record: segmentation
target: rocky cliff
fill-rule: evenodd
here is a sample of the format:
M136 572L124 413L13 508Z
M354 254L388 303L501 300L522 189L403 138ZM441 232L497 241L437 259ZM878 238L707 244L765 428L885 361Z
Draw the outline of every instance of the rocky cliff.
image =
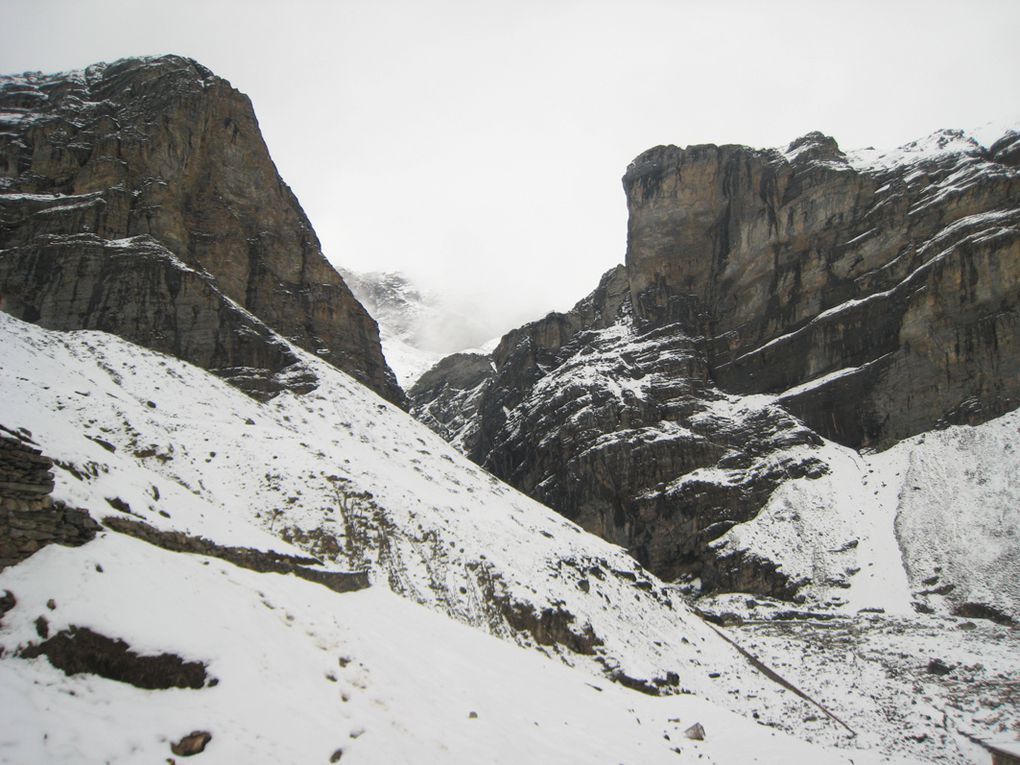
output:
M591 530L630 549L650 569L667 578L698 580L704 590L741 590L793 598L806 582L784 570L782 555L767 556L718 541L731 530L755 518L779 486L793 480L819 478L831 470L822 438L856 449L886 448L903 438L954 423L980 423L1015 407L1020 393L1020 351L1015 313L1020 300L1020 178L1016 163L1016 132L986 148L959 133L945 132L892 153L843 154L831 138L811 133L782 151L733 146L659 147L637 157L623 178L630 212L626 265L609 272L595 291L567 314L554 314L506 335L492 357L494 371L483 381L450 359L412 388L413 411L489 470ZM851 574L839 573L829 583L845 583Z
M290 385L295 359L270 337L269 327L303 348L320 355L394 403L404 398L381 353L377 326L323 256L317 238L293 194L279 176L264 143L249 99L196 62L175 56L94 65L82 71L53 75L33 73L0 79L0 299L4 310L51 328L99 328L212 369L257 395L269 395Z
M1020 183L1015 154L1020 137L1012 132L987 149L958 132L944 131L893 156L874 156L873 151L847 158L832 139L816 133L795 141L784 153L735 146L659 147L637 157L623 178L630 211L627 260L633 306L641 323L679 321L689 334L703 339L711 377L725 390L743 393L780 393L810 381L820 381L808 392L786 396L785 405L819 433L845 444L881 448L943 422L978 422L1016 407L1020 388L1017 327Z

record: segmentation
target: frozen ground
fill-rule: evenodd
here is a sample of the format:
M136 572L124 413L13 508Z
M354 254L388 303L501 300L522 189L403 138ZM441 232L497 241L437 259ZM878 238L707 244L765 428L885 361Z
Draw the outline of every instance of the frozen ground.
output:
M0 720L0 756L6 762L146 762L192 728L212 731L209 762L325 761L339 747L354 761L577 761L578 752L610 752L621 762L675 758L674 746L722 763L754 750L765 761L861 762L864 753L836 753L790 739L779 728L823 742L853 747L853 741L829 719L801 724L811 705L768 680L627 555L496 481L417 423L315 358L303 357L320 382L315 392L257 403L201 370L97 332L53 333L0 314L3 425L27 434L58 463L56 497L104 516L128 517L228 544L282 552L312 551L334 568L368 568L375 585L368 591L343 595L291 577L243 571L219 560L169 552L109 531L81 549L49 548L0 575L0 587L18 598L0 630L3 708L13 710ZM216 687L146 691L88 675L64 676L42 659L17 658L18 649L40 641L39 616L46 618L48 635L76 625L122 640L142 654L167 652L207 664ZM679 735L691 722L703 722L711 737L696 745ZM611 681L661 686L670 698L650 697Z
M862 752L839 752L810 745L693 696L650 697L595 678L441 616L398 597L382 586L344 596L291 577L249 572L200 557L168 553L121 535L110 534L77 551L51 547L0 577L0 586L18 594L19 605L5 617L0 639L7 651L38 639L34 621L43 615L52 633L73 624L124 639L140 653L178 652L189 660L204 662L217 685L196 689L145 690L89 675L66 676L42 660L0 660L0 763L146 763L166 761L171 743L193 731L209 731L213 738L196 763L327 763L340 751L343 763L522 763L675 763L687 759L710 763L902 763ZM682 732L697 722L706 729L705 740L687 740Z
M934 762L987 763L990 755L976 742L1020 737L1020 630L980 619L931 615L897 616L869 612L843 616L826 611L795 610L785 603L727 595L703 604L726 621L728 634L746 650L854 727L861 745L896 752L927 751Z
M315 392L258 403L201 370L97 332L53 333L0 314L2 425L24 431L57 463L55 496L102 517L130 517L231 545L319 555L327 568L368 569L374 585L366 591L341 595L294 577L245 571L213 558L169 552L110 531L80 549L48 548L0 575L0 586L19 602L1 618L0 762L163 762L171 742L195 729L215 736L199 762L325 762L341 748L343 762L659 762L684 757L705 762L968 762L935 739L901 741L900 719L872 714L859 703L847 671L836 658L797 678L858 733L854 737L812 703L768 678L682 602L676 591L643 571L630 557L492 478L413 420L307 353L300 356L320 382ZM42 658L19 658L19 647L41 642L39 616L50 635L74 625L124 640L140 654L171 653L205 665L218 684L198 689L145 690L86 674L65 676ZM796 634L754 647L767 662L789 663L814 637ZM871 678L879 696L906 707L917 691L876 671ZM1003 648L985 663L988 673L1013 673L1015 654L1001 631L985 641ZM987 694L1005 694L999 714L1011 715L1010 686L997 674L987 674ZM965 662L943 645L935 619L932 639L947 663ZM708 731L704 742L689 741L681 733L696 721ZM656 686L669 696L651 697L620 684ZM744 640L741 627L729 629L731 639Z

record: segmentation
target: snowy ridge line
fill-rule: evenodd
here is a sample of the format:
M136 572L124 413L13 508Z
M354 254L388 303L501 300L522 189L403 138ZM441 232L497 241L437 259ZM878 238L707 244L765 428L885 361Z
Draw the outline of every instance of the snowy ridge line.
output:
M856 170L866 172L881 172L955 154L981 158L983 153L998 140L1020 130L1020 122L1014 122L994 126L990 123L969 130L947 129L938 130L923 138L909 142L893 149L879 150L872 148L851 150L845 153L848 164Z

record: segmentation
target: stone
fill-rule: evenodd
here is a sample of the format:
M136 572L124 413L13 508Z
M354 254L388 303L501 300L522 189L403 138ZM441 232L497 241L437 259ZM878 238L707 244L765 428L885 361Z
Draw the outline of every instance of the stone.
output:
M0 78L0 110L18 115L0 134L0 309L52 329L102 329L217 372L245 391L264 398L290 387L299 392L315 382L293 371L296 359L274 333L323 358L393 402L401 404L404 396L382 356L377 326L326 259L308 219L272 163L249 99L197 62L177 56L126 59L56 76L30 72L17 78Z
M842 369L855 371L783 400L786 408L822 435L849 446L881 448L944 423L980 422L1015 408L1020 398L1020 360L1014 307L1020 294L1020 212L1017 171L995 152L981 150L936 154L917 163L861 171L850 164L831 139L816 133L794 142L785 153L734 146L659 147L639 156L623 176L629 211L627 263L633 304L639 321L660 324L674 320L705 343L708 373L725 391L778 394Z
M52 665L68 675L88 673L148 690L164 690L170 688L202 689L207 684L206 664L196 661L186 661L179 656L170 652L153 655L139 655L123 640L108 637L86 627L72 626L48 638L48 626L40 616L44 626L36 625L40 636L46 638L41 644L30 644L18 650L19 655L25 658L46 657Z
M319 584L339 593L356 591L367 588L370 584L368 571L330 571L310 567L322 565L318 559L236 546L224 546L200 536L191 535L181 531L162 531L145 522L116 516L103 518L104 527L128 535L169 551L195 554L222 559L239 567L260 572L270 572L293 575Z
M687 739L700 741L705 739L706 733L704 728L700 723L696 723L684 730L684 735Z
M54 543L73 546L79 546L93 539L100 526L84 510L70 508L59 502L53 502L49 496L53 489L52 461L26 442L25 437L0 434L0 476L17 476L17 481L0 481L0 570L20 562L48 544ZM0 426L7 433L14 432Z
M212 738L212 734L206 731L195 731L182 738L177 742L171 744L171 750L175 755L182 756L192 756L200 753L204 751L206 746Z

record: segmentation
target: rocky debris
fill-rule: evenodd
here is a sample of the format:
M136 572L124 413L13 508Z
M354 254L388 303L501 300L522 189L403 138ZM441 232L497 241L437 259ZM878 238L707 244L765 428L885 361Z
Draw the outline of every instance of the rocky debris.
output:
M602 645L602 641L594 632L590 624L586 624L579 628L575 625L575 616L561 607L537 610L530 604L497 597L492 600L493 607L501 613L511 628L520 633L528 634L540 645L560 645L577 654L586 655L594 654L598 646Z
M54 543L70 546L79 546L93 539L100 526L83 510L69 507L59 501L54 502L50 496L54 486L52 470L53 462L19 435L7 430L11 435L0 434L0 570L20 562L46 545Z
M163 653L151 656L138 655L125 641L108 637L85 627L72 626L37 644L31 644L19 650L18 655L24 658L46 657L52 665L68 675L88 673L149 690L176 688L201 689L207 684L206 665L201 662L185 660L173 653Z
M830 137L812 132L781 151L732 146L656 147L635 159L623 179L629 210L627 262L605 274L596 290L567 313L555 313L504 335L486 373L483 360L440 362L411 392L412 412L488 471L601 536L626 547L642 564L664 579L694 582L705 593L734 590L792 599L805 581L790 579L775 562L715 542L731 528L755 517L778 486L791 479L820 477L829 469L815 450L823 436L854 448L884 448L907 436L952 424L981 423L1020 403L1020 358L1015 308L1020 298L1020 173L1012 159L1016 135L988 150L952 132L933 137L933 147L905 150L898 161L845 155Z
M929 674L942 675L949 675L954 669L938 658L933 658L928 662L927 671Z
M0 626L2 626L2 620L5 614L16 606L17 600L12 592L5 590L0 597Z
M206 731L194 731L176 742L171 744L171 750L173 754L180 756L192 756L200 753L204 751L206 746L212 739L212 734Z
M705 739L706 733L704 728L700 723L696 723L684 730L683 734L687 739L700 741Z
M102 523L109 529L132 536L169 551L198 554L221 559L243 568L265 573L291 574L322 585L339 593L356 591L367 588L370 584L367 571L354 572L327 571L308 567L322 564L317 559L249 548L219 545L203 537L190 535L180 531L162 531L142 521L116 517L105 517Z
M1014 626L1017 622L1012 617L996 608L986 604L971 602L965 602L956 606L953 610L953 614L960 617L971 618L986 619L1001 625L1008 626Z
M322 254L319 242L293 193L280 178L266 148L249 99L195 61L174 55L97 64L81 71L52 75L31 73L0 80L0 309L52 328L97 328L218 371L243 389L275 394L259 387L290 365L285 350L266 328L329 361L393 402L403 403L403 396L381 353L377 326Z
M947 628L947 617L871 615L839 618L823 623L801 620L756 620L749 618L726 631L730 637L770 666L782 669L782 674L860 732L883 737L887 755L902 755L926 762L967 765L976 761L968 742L1000 735L1006 724L1017 718L1020 701L1020 674L1017 670L1020 632L986 621L965 632ZM936 650L946 664L952 656L952 671L947 674L928 672L928 662Z

